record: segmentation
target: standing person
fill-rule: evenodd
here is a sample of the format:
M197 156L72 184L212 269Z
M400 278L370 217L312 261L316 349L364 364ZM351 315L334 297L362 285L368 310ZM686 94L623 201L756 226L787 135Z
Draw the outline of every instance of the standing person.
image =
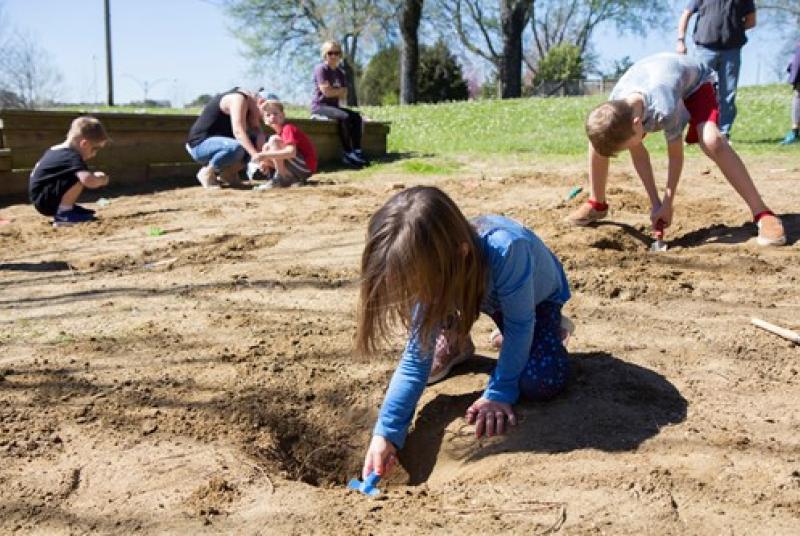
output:
M402 448L417 404L426 384L445 375L457 357L444 350L443 337L468 340L470 329L481 312L489 314L505 335L496 367L482 396L466 409L466 418L478 437L500 435L517 422L512 406L520 399L547 400L559 394L566 386L570 371L569 358L562 343L561 308L571 295L561 263L536 234L514 221L500 216L483 216L469 222L451 199L436 187L418 186L396 193L370 218L361 266L361 283L356 344L362 354L373 352L391 333L396 320L409 330L408 342L386 393L363 465L364 478L373 470L382 476L395 464L397 450Z
M89 171L86 161L95 157L98 151L108 143L110 139L100 121L91 116L82 116L73 120L64 142L49 148L35 165L29 179L29 199L39 213L48 216L53 216L53 227L68 226L95 220L94 211L81 206L76 203L85 188L94 189L106 186L110 180L105 173Z
M781 143L781 145L786 145L800 142L800 42L798 42L792 59L787 69L789 73L789 82L793 87L792 110L792 128Z
M313 143L307 135L295 125L286 121L283 104L277 99L268 99L259 105L263 115L264 123L272 129L276 134L272 136L264 146L261 156L265 165L274 170L272 180L267 186L277 186L286 187L297 183L304 184L307 180L317 169L317 155Z
M654 229L670 227L672 221L674 200L684 160L682 133L688 122L687 143L699 143L701 149L719 168L728 181L747 204L758 227L757 243L764 246L785 245L786 237L781 220L766 206L744 164L717 126L719 107L710 79L714 79L709 67L692 57L670 53L663 53L644 58L633 64L613 88L608 101L596 107L587 117L585 128L589 141L590 180L591 198L567 217L567 221L575 225L587 225L605 217L609 208L605 197L610 158L622 150L629 150L634 167L644 186L652 206L650 217ZM643 143L645 134L663 129L667 144L668 165L666 186L663 199L659 196L649 154Z
M329 118L337 121L339 134L344 153L343 158L343 163L356 167L362 167L368 163L362 150L362 144L363 122L360 114L352 110L340 106L340 102L346 98L348 90L346 76L339 64L341 60L342 50L341 45L334 41L327 41L321 45L322 62L314 68L314 91L311 107L311 113Z
M696 47L695 54L717 73L720 111L720 130L725 137L730 139L731 131L737 112L735 102L741 63L741 50L747 41L745 31L756 26L756 9L754 0L689 0L679 20L676 52L686 55L685 37L689 21L694 14L698 14L693 37Z
M261 97L238 87L217 95L206 104L201 113L190 129L186 148L192 158L204 166L197 172L197 179L204 188L219 188L220 181L232 185L240 184L238 173L244 168L248 161L260 162L259 151L264 142L265 137L260 128L260 112L258 106Z

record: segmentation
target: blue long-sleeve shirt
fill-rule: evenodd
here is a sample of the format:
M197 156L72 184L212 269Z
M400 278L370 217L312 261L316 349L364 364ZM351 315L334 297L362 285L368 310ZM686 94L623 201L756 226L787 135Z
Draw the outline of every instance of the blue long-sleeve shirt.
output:
M490 315L499 311L503 316L504 342L501 348L497 365L490 378L483 396L488 399L513 404L519 397L519 378L528 360L534 331L535 309L540 302L549 301L564 304L570 297L569 286L561 264L555 256L533 232L514 221L500 216L483 216L473 221L478 233L480 245L488 266L488 281L480 311ZM386 438L398 448L402 447L418 401L425 387L432 365L434 344L422 345L417 331L413 328L399 364L392 377L373 433Z

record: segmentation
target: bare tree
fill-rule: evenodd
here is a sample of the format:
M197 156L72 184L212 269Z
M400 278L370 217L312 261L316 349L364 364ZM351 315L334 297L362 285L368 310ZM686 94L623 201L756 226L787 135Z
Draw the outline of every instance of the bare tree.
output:
M419 48L419 29L423 8L423 0L404 0L400 12L400 30L403 40L401 53L400 100L402 104L412 104L417 102L418 92Z
M5 74L2 68L2 59L7 57L10 52L8 49L9 44L7 40L8 28L8 21L3 11L4 5L0 1L0 109L7 108L20 108L24 107L24 102L14 92L9 89Z
M284 0L223 0L223 4L235 24L235 34L246 46L248 57L256 62L269 58L283 64L287 71L306 66L319 59L319 47L322 41L330 39L339 41L343 48L343 65L350 87L348 94L348 105L357 106L355 72L363 46L375 47L386 42L393 30L398 6L397 0L300 0L288 2Z
M533 48L526 57L527 66L535 73L536 62L545 56L550 49L565 43L575 44L585 56L586 55L593 33L600 24L610 22L615 24L620 31L630 31L641 34L648 28L655 28L668 23L672 17L669 1L661 0L537 0L531 18L532 40Z
M0 0L0 57L4 56L6 52L6 48L9 46L8 39L9 23L7 18L4 12L4 3ZM0 85L2 85L2 80L0 80Z
M24 108L35 108L52 102L58 92L63 77L51 62L48 54L31 35L19 32L15 32L13 39L7 41L0 56L0 80L3 80L4 90L14 94Z
M498 95L503 98L517 97L521 95L522 35L530 18L533 8L534 0L439 0L439 5L447 22L452 22L456 34L465 49L489 62L498 73Z

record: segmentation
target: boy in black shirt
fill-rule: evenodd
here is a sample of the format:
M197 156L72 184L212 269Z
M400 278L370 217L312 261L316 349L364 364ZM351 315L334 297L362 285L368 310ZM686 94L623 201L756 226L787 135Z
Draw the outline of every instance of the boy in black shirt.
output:
M94 157L110 140L100 121L93 117L81 116L73 120L65 141L48 149L34 167L29 182L29 199L40 214L53 217L53 227L67 226L95 220L94 211L82 207L76 203L84 188L94 189L106 186L110 180L105 173L89 171L85 161Z

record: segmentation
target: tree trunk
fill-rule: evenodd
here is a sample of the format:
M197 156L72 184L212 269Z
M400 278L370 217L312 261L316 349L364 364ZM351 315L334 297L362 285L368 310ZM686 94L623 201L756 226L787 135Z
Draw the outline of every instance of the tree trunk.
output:
M521 96L522 62L523 57L522 34L531 14L533 4L533 0L500 0L501 16L501 27L503 42L503 53L500 59L500 66L498 80L500 98L513 98Z
M419 43L418 38L418 30L421 18L424 0L405 0L400 16L400 27L403 39L403 44L401 49L400 98L401 104L413 104L417 102L418 94Z
M358 36L353 34L346 34L342 42L344 54L340 66L345 73L347 84L347 92L346 105L349 107L358 107L358 100L356 82L356 71L354 58L356 57L358 44Z
M346 105L349 107L358 107L358 99L356 89L355 70L350 61L344 60L340 65L345 73L348 91L347 92Z

